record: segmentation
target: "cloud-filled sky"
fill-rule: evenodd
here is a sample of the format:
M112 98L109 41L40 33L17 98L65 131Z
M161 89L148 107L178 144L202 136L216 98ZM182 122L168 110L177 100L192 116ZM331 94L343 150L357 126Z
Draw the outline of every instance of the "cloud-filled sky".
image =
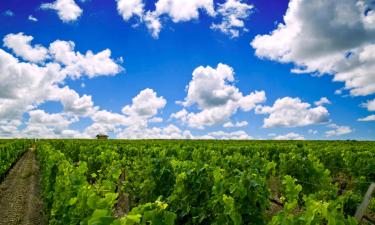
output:
M101 132L115 138L239 139L348 139L375 140L375 3L370 0L359 1L355 0L268 0L151 0L50 0L40 1L4 0L0 5L0 137L92 138Z

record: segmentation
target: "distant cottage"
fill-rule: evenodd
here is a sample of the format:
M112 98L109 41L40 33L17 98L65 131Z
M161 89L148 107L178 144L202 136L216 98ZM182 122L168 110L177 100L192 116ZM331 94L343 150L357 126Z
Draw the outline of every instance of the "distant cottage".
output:
M108 135L103 134L100 134L96 135L96 138L102 140L107 140L108 139Z

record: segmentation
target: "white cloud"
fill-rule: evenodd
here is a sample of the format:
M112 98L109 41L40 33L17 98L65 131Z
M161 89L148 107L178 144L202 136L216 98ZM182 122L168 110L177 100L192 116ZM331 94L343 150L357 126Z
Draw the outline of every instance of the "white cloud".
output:
M119 133L117 135L118 138L135 139L190 139L194 138L192 134L187 130L183 131L179 128L172 124L169 124L168 126L160 128L159 127L155 127L139 129L134 129L134 127L129 127L125 129Z
M174 23L189 21L194 19L198 19L200 10L204 10L211 16L215 16L214 4L213 0L188 0L190 1L182 0L158 0L155 4L155 10L145 12L144 9L145 5L142 0L117 0L117 8L118 12L126 22L134 16L137 16L140 20L140 22L144 22L154 38L158 38L162 25L159 19L165 15L172 19Z
M107 134L111 132L115 134L119 138L132 138L136 139L147 138L167 138L168 131L160 128L149 127L149 123L158 123L162 122L162 118L156 116L161 109L165 107L167 101L162 97L158 97L156 92L149 88L142 90L142 91L132 99L132 104L124 106L121 114L116 113L105 110L100 110L96 109L89 117L94 121L90 126L85 129L84 133L86 136L93 137L99 133ZM150 137L146 136L150 134ZM176 135L170 135L174 137Z
M188 121L188 126L194 128L202 129L206 127L206 126L210 126L219 125L226 122L236 111L237 107L234 103L229 103L220 107L215 107L207 109L205 109L201 111L196 113L192 112L190 112L184 120Z
M375 14L374 9L370 7L371 1L343 0L342 1L328 0L322 1L292 0L284 17L284 23L280 23L276 29L267 35L258 35L250 44L256 49L255 54L260 57L287 63L292 62L297 66L292 72L301 73L310 73L315 72L319 74L334 74L334 81L345 82L345 89L350 90L350 94L354 96L360 96L369 95L375 93L375 77L373 71L375 71L375 46L374 42L375 38Z
M341 95L343 93L343 89L338 89L336 90L335 90L334 94L339 95Z
M370 115L368 116L363 118L359 118L358 121L365 122L371 121L375 121L375 115Z
M116 125L103 123L94 123L89 126L85 128L84 133L87 136L91 138L95 138L97 134L107 134L110 132L115 132L116 130Z
M284 135L281 135L274 137L274 140L305 140L305 139L302 135L292 132L289 133Z
M18 127L22 124L22 121L20 120L13 120L3 119L4 118L0 119L0 137L8 137L12 138L20 136L19 135Z
M92 100L92 97L88 95L84 95L80 97L74 90L67 88L69 87L65 87L58 90L54 93L56 96L55 98L61 101L64 111L68 114L79 116L89 116L94 114L98 109L98 107L94 106L94 104Z
M245 26L244 20L248 18L251 13L254 6L249 4L243 3L239 0L228 0L223 4L219 4L219 8L217 10L218 14L222 17L221 23L217 24L212 24L210 29L219 30L225 34L229 35L233 38L238 37L241 30L246 31Z
M217 13L215 10L215 5L214 0L159 0L155 2L154 10L145 11L145 4L143 0L117 0L117 10L124 20L127 21L136 16L138 19L135 25L135 28L140 23L144 23L154 38L158 38L161 30L163 26L161 22L162 20L171 19L173 23L185 22L193 20L198 20L201 13L204 12L210 17L214 17L218 18L219 23L214 23L211 25L211 29L218 30L232 37L238 37L241 31L247 31L244 21L248 18L253 8L253 5L242 3L241 0L228 0L222 4L218 4Z
M38 109L39 110L35 110L29 111L29 116L28 125L34 125L49 126L54 127L60 130L67 127L72 123L77 121L77 119L73 117L69 119L68 117L58 113L52 114L46 113L45 111Z
M168 14L171 18L173 22L178 23L176 22L188 21L193 19L197 19L199 16L199 10L204 10L211 16L215 16L214 4L213 0L188 0L190 1L182 0L158 0L155 5L156 9L155 11L157 15Z
M361 105L366 108L367 108L368 111L375 111L375 99L371 100L370 100L363 104Z
M232 115L236 113L238 109L246 112L252 110L258 104L265 101L266 99L264 91L256 91L244 96L234 84L234 71L230 66L219 63L216 69L209 66L205 67L201 66L195 69L192 75L192 79L187 87L187 95L184 102L180 103L185 107L196 105L199 111L198 113L193 112L181 111L171 115L172 118L180 119L183 122L187 122L188 126L201 129L207 126L222 124L228 121Z
M49 9L56 10L59 17L63 22L69 22L77 20L81 15L83 11L82 10L76 3L74 0L56 0L55 2L51 3L43 3L41 6L42 9Z
M233 123L230 121L224 124L223 125L224 128L240 127L243 127L248 125L248 122L246 121L241 121L234 123Z
M279 127L292 127L303 126L328 122L328 118L329 114L327 109L323 106L319 106L312 108L310 104L303 102L298 98L285 97L281 99L277 99L272 107L268 106L257 106L256 110L255 110L257 114L269 114L269 117L264 119L263 128Z
M29 117L30 115L29 122L29 123L36 124L42 124L48 126L54 126L65 127L74 121L67 120L62 114L49 114L42 110L38 110L40 109L36 110L33 110L29 112Z
M237 131L230 132L218 131L208 133L208 135L202 137L202 139L212 139L208 137L212 137L214 139L227 139L240 140L244 140L253 139L253 137L249 136L245 131L239 130Z
M85 128L84 133L86 136L94 138L96 135L100 133L107 134L110 132L116 133L121 131L121 127L128 126L130 123L129 119L125 116L121 114L115 113L105 110L100 110L98 111L97 111L92 115L90 117L93 121L93 123L89 126Z
M29 21L36 22L38 21L38 19L32 15L29 15L28 18Z
M75 46L74 42L70 41L64 41L58 40L50 44L49 48L49 52L55 61L63 65L64 67L63 72L72 77L73 78L78 78L83 75L86 75L90 78L97 76L108 75L113 75L117 74L122 71L122 67L117 64L115 60L111 59L111 52L108 48L96 54L94 54L91 50L87 51L84 55L79 52L74 51Z
M148 122L153 123L159 123L163 122L163 118L159 117L154 117L150 119L149 118Z
M143 0L116 0L117 4L117 9L119 13L125 21L129 20L131 17L136 16L142 18L144 10L144 5L142 1Z
M127 118L123 115L116 113L110 112L106 110L99 110L101 111L97 111L91 118L94 122L99 123L107 124L126 125L128 124L128 122Z
M50 114L42 110L33 110L29 112L29 119L26 124L26 127L21 131L21 135L27 137L55 138L64 137L64 133L68 126L73 123L78 121L78 119L74 117L67 116L60 113Z
M325 132L325 133L327 137L335 136L339 136L351 133L352 131L352 129L348 126L339 126L335 124L331 124L327 126L330 128L332 128L333 129Z
M33 64L20 62L10 54L0 49L0 118L5 118L9 119L14 118L20 118L23 113L31 109L49 99L52 92L58 89L57 84L63 81L64 77L59 76L60 66L54 63L49 63L42 67Z
M63 59L51 54L38 64L27 62L22 62L2 49L0 49L0 122L1 126L0 133L1 136L23 136L30 137L34 135L38 136L53 137L63 137L63 135L78 135L78 131L70 130L67 125L81 117L92 117L100 108L94 105L91 96L87 95L80 96L77 92L66 86L64 82L68 78L67 67L76 64L80 64L80 67L90 67L80 70L96 72L87 72L89 78L95 75L108 75L104 73L112 71L95 67L105 67L100 63L105 63L107 59L113 61L108 57L104 58L104 62L96 62L90 65L78 62L74 60L68 62L68 66L62 62ZM50 101L60 102L63 107L63 112L56 114L49 114L36 109L42 104ZM23 130L18 130L22 123L23 115L29 111L30 119ZM29 51L34 51L35 46L30 48L21 53L25 58ZM70 51L68 55L79 57L80 53ZM21 33L21 37L27 37L27 44L32 40L32 36L26 36ZM68 56L66 60L71 60ZM7 37L12 37L8 34Z
M3 40L4 44L4 46L12 50L17 56L21 57L26 60L32 62L39 62L44 61L47 57L48 52L47 49L40 45L31 46L30 42L34 39L33 38L32 36L24 35L22 32L15 34L9 34L5 36Z
M24 35L22 32L17 34L9 34L4 37L4 46L10 48L18 56L28 61L41 63L48 59L53 59L53 63L59 63L63 68L61 73L71 76L73 78L78 78L81 76L86 75L90 78L97 76L108 75L114 75L122 71L122 67L115 62L115 60L111 59L111 52L108 48L96 54L89 50L84 55L79 52L74 52L75 44L71 41L64 41L58 40L50 44L49 49L46 48L40 45L31 46L30 42L33 40L33 36Z
M86 138L93 138L90 136L88 136L84 134L79 131L70 129L66 129L64 130L60 133L60 137L65 138L81 138L79 139Z
M315 105L317 106L321 106L325 104L331 104L331 103L328 98L324 97L323 97L319 100L314 102Z
M153 90L148 88L143 90L142 90L137 96L133 98L132 103L132 105L128 105L123 108L122 111L126 116L133 117L150 118L156 115L160 109L164 108L166 104L166 100L162 97L157 97L157 93Z
M176 119L181 121L181 122L185 123L187 119L187 117L189 113L186 109L183 109L175 113L172 113L170 116L171 119Z
M159 36L160 30L161 32L162 25L159 18L156 14L155 12L148 12L144 15L144 19L146 26L151 33L154 38L158 38Z
M309 128L308 133L314 135L318 134L318 131L316 130L310 129Z
M234 100L236 101L242 97L238 89L234 86L229 84L228 82L234 82L234 73L233 68L227 65L219 63L216 69L209 66L205 67L201 66L197 68L193 71L192 77L192 81L188 84L188 94L184 102L184 106L188 106L197 103L200 109L211 108L217 106L224 105L230 100Z

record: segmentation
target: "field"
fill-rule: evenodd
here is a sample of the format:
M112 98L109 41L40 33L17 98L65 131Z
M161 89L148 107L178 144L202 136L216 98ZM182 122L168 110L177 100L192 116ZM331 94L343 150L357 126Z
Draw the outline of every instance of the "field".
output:
M272 225L283 224L287 225L302 224L374 224L375 202L373 197L364 215L359 222L354 215L371 183L375 181L375 142L339 141L233 141L141 140L137 141L113 140L39 140L35 142L30 140L0 140L0 174L4 183L25 157L34 157L38 165L35 176L40 182L37 194L43 203L41 216L46 224L134 225L139 224L169 225L176 224L268 224ZM9 193L7 198L0 196L2 203L11 197Z

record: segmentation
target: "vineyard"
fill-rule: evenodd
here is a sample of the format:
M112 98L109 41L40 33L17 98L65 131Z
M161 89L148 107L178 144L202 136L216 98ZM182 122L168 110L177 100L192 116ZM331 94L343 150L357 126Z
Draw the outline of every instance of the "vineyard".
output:
M1 140L0 145L0 174L3 178L9 169L29 147L33 146L40 169L41 194L44 215L48 224L115 225L126 225L149 224L157 225L190 224L219 224L292 225L319 224L338 225L361 224L373 224L375 219L375 199L371 199L364 216L359 220L354 216L370 184L375 181L375 142L339 141L263 141L141 140L137 141L115 140L108 141L88 140L42 140L34 142L27 140Z

